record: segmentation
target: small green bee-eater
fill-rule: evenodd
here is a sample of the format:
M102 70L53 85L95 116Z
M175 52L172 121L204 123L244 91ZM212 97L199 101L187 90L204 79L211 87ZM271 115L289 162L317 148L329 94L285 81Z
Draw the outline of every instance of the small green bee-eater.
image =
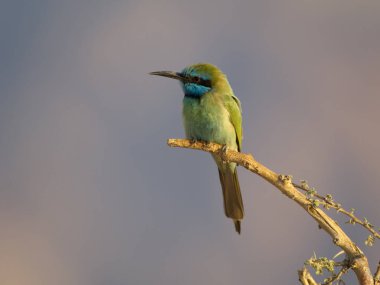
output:
M207 63L198 63L184 68L181 72L161 71L152 72L149 74L172 78L180 81L184 92L183 105L183 121L186 137L192 140L199 140L207 142L212 142L224 145L233 150L240 151L242 144L242 126L241 105L239 100L234 94L225 74L214 65ZM227 163L222 161L218 155L212 155L218 167L219 175L223 194L225 215L233 220L236 230L240 235L241 227L240 223L244 215L244 211L242 198L237 173L237 167L235 163Z

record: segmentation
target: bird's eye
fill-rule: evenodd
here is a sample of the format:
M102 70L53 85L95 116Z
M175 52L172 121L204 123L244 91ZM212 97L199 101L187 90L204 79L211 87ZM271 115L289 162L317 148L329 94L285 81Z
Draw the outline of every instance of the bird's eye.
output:
M201 78L197 76L194 77L194 82L196 83L200 83L201 82Z

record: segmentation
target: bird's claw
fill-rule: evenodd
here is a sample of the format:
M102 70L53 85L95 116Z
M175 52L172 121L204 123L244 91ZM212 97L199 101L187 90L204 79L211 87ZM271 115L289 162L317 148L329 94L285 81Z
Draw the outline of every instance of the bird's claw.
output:
M211 142L209 141L202 140L196 139L190 139L190 143L193 145L197 143L201 143L205 145L205 146L209 146Z
M220 150L222 158L222 163L225 164L228 162L225 160L227 154L228 148L228 147L225 143L225 146L224 144Z

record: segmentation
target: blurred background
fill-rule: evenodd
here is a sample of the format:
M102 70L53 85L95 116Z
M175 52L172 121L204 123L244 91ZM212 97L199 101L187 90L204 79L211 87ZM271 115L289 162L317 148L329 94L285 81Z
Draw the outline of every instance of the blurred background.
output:
M295 180L305 179L322 194L330 193L348 209L355 208L358 216L380 226L379 166L380 162L380 93L380 2L372 0L338 0L176 1L172 0L140 1L41 1L2 0L0 12L0 228L0 283L5 285L38 284L72 285L167 284L294 284L298 282L297 271L313 253L330 258L340 250L332 245L331 240L304 211L257 176L239 168L239 173L246 211L241 237L235 233L232 222L224 217L221 191L216 167L209 155L196 151L172 149L166 146L166 138L184 137L181 119L182 90L173 80L149 76L147 72L159 70L180 70L187 65L203 61L214 63L226 73L235 92L242 102L244 129L243 151L251 153L265 165L280 173L292 174ZM344 225L346 218L335 216L368 256L374 271L379 259L379 241L372 249L363 246L368 233L358 226ZM345 279L352 283L354 277L350 275Z

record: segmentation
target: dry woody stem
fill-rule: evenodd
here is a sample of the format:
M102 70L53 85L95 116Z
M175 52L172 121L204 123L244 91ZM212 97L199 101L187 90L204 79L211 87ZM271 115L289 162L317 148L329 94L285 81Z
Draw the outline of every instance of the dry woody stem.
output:
M344 209L340 204L335 202L328 198L313 192L313 196L319 199L319 200L323 205L326 209L332 208L336 209L339 212L349 217L350 219L348 223L354 224L358 224L362 226L367 230L375 237L379 239L380 239L380 233L375 230L373 225L371 224L364 218L364 221L358 218L353 214L353 210L350 212ZM301 190L307 193L311 189L307 189L303 186L305 185L300 185L296 183L292 183L296 188Z
M302 268L304 269L298 271L299 281L300 281L302 285L318 285L318 284L314 279L310 273L306 268Z
M258 175L277 188L283 194L294 201L300 206L317 222L319 226L331 236L333 243L341 248L346 254L350 262L350 266L356 274L359 284L364 285L374 285L375 279L370 270L367 258L360 249L347 235L336 222L325 213L322 209L315 206L306 195L296 189L291 180L291 176L278 174L271 170L254 159L251 154L246 154L227 149L219 144L183 139L169 139L167 144L171 147L176 147L187 148L205 151L210 153L217 154L225 161L230 162L234 162L252 172ZM302 279L302 284L318 284L307 276Z
M374 276L374 285L380 285L380 261L377 268L377 269Z

